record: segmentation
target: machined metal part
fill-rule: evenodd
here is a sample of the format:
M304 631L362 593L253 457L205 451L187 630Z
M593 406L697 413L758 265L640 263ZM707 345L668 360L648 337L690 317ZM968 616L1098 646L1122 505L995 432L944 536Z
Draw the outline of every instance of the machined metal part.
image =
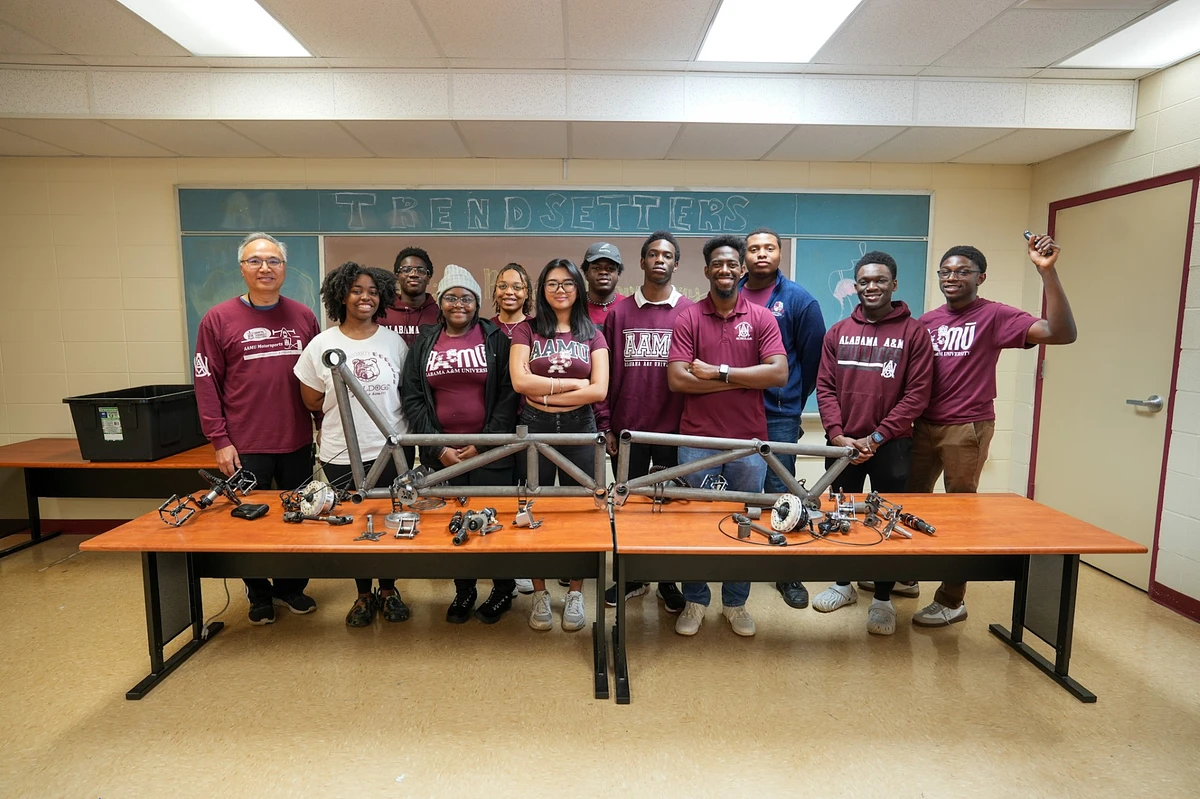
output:
M181 498L176 494L174 494L158 507L158 512L161 520L169 526L178 527L190 519L199 510L192 502L192 496Z
M535 529L541 526L543 521L534 518L532 511L533 501L525 501L521 500L519 504L519 508L513 522L513 526Z
M786 545L787 541L786 537L781 533L764 527L754 522L742 514L733 514L734 521L738 523L739 527L739 537L741 537L742 529L742 525L748 526L749 530L756 532L766 538L771 545L779 546Z

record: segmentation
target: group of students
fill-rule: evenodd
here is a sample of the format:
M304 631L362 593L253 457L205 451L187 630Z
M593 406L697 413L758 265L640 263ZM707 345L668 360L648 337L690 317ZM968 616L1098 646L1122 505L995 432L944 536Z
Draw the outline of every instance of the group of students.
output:
M328 272L321 289L325 312L337 325L322 332L309 308L280 295L286 275L286 247L269 234L253 233L237 252L247 292L211 308L200 324L194 365L201 424L226 475L243 466L256 474L260 486L298 487L312 475L312 428L318 426L318 461L328 481L342 482L350 475L350 458L330 371L320 362L325 351L340 348L363 389L401 433L462 436L458 446L421 448L420 463L441 469L476 455L474 434L513 432L519 423L534 433L603 433L613 459L621 429L792 442L801 438L801 410L814 389L828 442L858 450L834 487L860 493L868 478L876 492L929 491L944 472L947 492L976 491L994 427L995 370L1001 349L1073 342L1075 324L1055 267L1059 249L1048 236L1032 236L1027 250L1044 283L1046 319L978 297L988 263L974 247L953 247L940 261L937 278L947 303L915 321L905 303L895 300L897 264L886 252L867 252L854 268L860 305L826 332L817 300L781 272L782 243L776 232L763 228L746 235L710 237L702 248L709 293L694 303L673 286L681 245L669 231L652 232L640 247L641 284L629 298L616 292L624 264L617 246L601 241L588 248L580 269L570 259L552 259L533 282L519 263L500 269L489 294L496 316L483 319L484 290L465 268L447 264L432 296L433 262L421 247L402 249L391 272L350 262ZM548 631L554 622L546 580L498 576L481 604L475 580L457 580L446 621L495 623L511 608L515 593L533 593L529 626ZM406 620L411 615L393 579L363 577L345 623L352 627ZM300 614L316 610L302 579L246 579L251 624L273 623L276 604ZM682 636L698 633L711 598L707 583L659 583L656 592ZM756 455L690 474L691 485L720 474L729 490L783 492L787 489ZM629 476L704 459L714 449L636 444L630 448ZM912 616L916 625L942 626L966 619L965 584L942 584L932 603ZM868 614L868 632L891 635L897 622L891 594L916 597L917 585L878 582ZM722 584L722 613L737 635L753 636L756 623L745 607L750 583ZM523 471L511 456L452 478L451 485L514 485ZM359 448L368 470L386 442L355 399L351 401ZM580 630L587 624L581 579L570 579L560 621L563 630ZM814 608L825 613L857 602L857 591L848 580L831 586L813 599ZM559 449L582 472L593 477L594 457L589 446ZM808 591L799 581L775 585L790 607L808 606ZM542 458L539 484L575 485L570 474ZM606 604L647 593L648 584L609 587ZM378 484L396 479L389 462ZM778 456L794 472L795 456Z

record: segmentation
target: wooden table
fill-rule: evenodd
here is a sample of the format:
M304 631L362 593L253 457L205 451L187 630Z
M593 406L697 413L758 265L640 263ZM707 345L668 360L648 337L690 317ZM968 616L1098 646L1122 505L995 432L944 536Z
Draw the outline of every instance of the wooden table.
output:
M672 502L657 512L649 498L634 497L616 512L618 582L721 581L954 580L1015 581L1011 631L996 623L988 629L1080 700L1093 703L1097 697L1068 675L1080 554L1146 552L1142 546L1033 501L1012 494L896 495L886 497L935 526L936 536L914 532L912 540L894 536L874 546L847 546L878 541L879 534L857 523L849 536L835 535L828 540L815 540L807 533L787 536L796 546L772 546L755 533L750 543L736 539L736 526L730 518L723 523L731 538L718 531L718 521L744 506L718 503ZM624 591L618 590L613 643L617 703L629 703L630 696ZM1026 629L1053 646L1056 656L1053 664L1021 640Z
M196 471L201 468L216 469L215 455L211 446L206 445L155 461L141 462L93 462L81 458L77 440L73 438L40 438L0 447L0 468L24 468L30 539L0 551L2 557L58 536L61 531L42 532L39 503L40 497L105 498L159 498L161 502L174 493L186 494L208 486Z
M489 578L512 575L568 575L596 577L596 620L593 624L594 697L609 698L604 598L606 554L614 547L608 515L589 498L558 498L538 501L535 516L545 522L537 529L511 527L517 504L514 498L471 499L469 508L495 507L504 529L486 536L471 535L463 546L454 546L446 526L458 503L421 513L420 533L412 540L394 538L390 530L380 541L354 540L365 528L365 515L373 512L376 531L382 531L391 502L379 500L338 507L335 512L353 514L354 523L337 527L311 520L296 525L282 522L278 498L273 493L253 492L250 501L270 504L269 515L252 522L230 517L230 504L222 500L176 529L167 526L152 512L80 544L81 551L142 552L150 674L126 694L127 699L140 699L223 627L214 621L205 632L199 578L246 577L349 578L385 575L401 578ZM170 658L164 659L164 646L190 626L192 639Z

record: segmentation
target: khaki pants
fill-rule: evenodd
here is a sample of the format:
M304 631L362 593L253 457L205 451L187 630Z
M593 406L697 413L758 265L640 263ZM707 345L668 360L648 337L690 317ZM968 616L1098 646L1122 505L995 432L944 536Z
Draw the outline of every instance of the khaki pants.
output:
M994 431L994 421L985 421L956 425L936 425L918 419L914 426L912 459L907 490L913 493L931 493L939 477L944 475L944 485L947 493L976 493ZM952 583L942 582L933 600L951 609L961 606L965 598L966 582Z

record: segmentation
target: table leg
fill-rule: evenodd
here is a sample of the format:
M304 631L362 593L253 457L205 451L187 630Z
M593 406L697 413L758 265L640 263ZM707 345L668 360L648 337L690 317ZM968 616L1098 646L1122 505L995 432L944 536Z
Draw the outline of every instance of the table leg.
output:
M223 623L215 622L209 626L206 637L203 628L203 611L199 579L196 575L191 554L186 556L186 568L185 585L169 584L170 579L178 580L178 575L165 575L160 567L160 553L146 552L142 554L148 642L151 668L150 673L125 695L128 700L140 700L161 681L210 640L223 628ZM164 648L181 630L167 618L172 609L164 607L164 594L175 600L181 595L185 596L189 607L187 624L192 630L192 639L171 657L164 659ZM170 625L169 629L164 630L164 625Z
M624 585L624 575L626 571L624 557L617 555L616 590L617 605L614 626L612 631L613 641L614 666L616 685L616 700L618 704L630 704L630 697L628 671L625 646L626 642L626 603Z
M1026 597L1026 579L1019 580L1014 589L1013 633L996 623L989 626L991 632L1032 663L1047 676L1083 703L1096 703L1097 696L1069 676L1069 664L1073 640L1073 627L1078 581L1079 555L1072 555L1063 557L1063 568L1059 601L1059 611L1055 645L1055 662L1052 663L1022 640ZM1026 557L1022 575L1027 579L1029 572L1029 558Z
M44 534L41 529L39 501L39 493L35 481L34 470L26 468L24 472L25 487L29 522L29 540L20 543L0 550L0 558L2 558L59 536L62 531L55 531Z
M592 627L594 667L594 698L599 699L608 699L610 690L608 668L608 661L605 630L605 621L606 609L604 597L605 553L598 553L598 563L596 577L596 618Z

